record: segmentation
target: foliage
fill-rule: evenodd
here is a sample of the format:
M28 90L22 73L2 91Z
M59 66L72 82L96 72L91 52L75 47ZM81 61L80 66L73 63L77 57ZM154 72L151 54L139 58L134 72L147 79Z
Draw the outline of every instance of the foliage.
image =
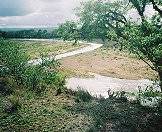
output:
M160 0L149 0L149 2L153 5L153 9L156 11L162 16L162 11L159 6L162 4L162 1Z
M126 46L131 52L136 54L141 59L148 64L151 68L159 73L160 81L162 81L162 45L161 41L162 31L162 26L158 24L157 26L157 23L156 19L153 19L155 20L149 22L147 21L144 22L140 25L138 25L132 24L125 28L125 35L127 39L128 45Z
M139 25L139 26L134 24L127 27L125 31L126 31L125 34L129 43L129 49L134 53L141 56L140 58L142 59L146 58L147 59L153 63L154 67L153 69L161 70L160 69L160 63L162 56L162 47L161 40L162 30L161 25L160 28L158 27L159 25L157 25L152 21L150 22L146 22L142 24L144 25Z
M162 96L160 91L158 89L154 89L159 87L158 86L157 83L155 86L155 84L152 86L147 86L146 89L142 90L140 87L139 91L136 96L138 97L136 97L139 103L143 106L155 108L153 107L159 107L160 104L162 100Z
M27 38L32 39L30 38L45 39L57 38L58 37L56 33L56 29L55 29L52 31L51 31L44 29L25 29L27 30L23 30L13 31L15 30L11 31L13 30L9 31L0 31L0 37L5 38Z
M133 7L135 7L137 9L138 13L142 18L143 21L144 19L143 20L145 8L147 4L147 2L150 0L128 0L132 3Z
M88 103L81 103L77 104L70 109L71 110L76 112L77 113L82 113L87 115L91 117L94 121L91 125L90 131L113 131L117 132L128 131L132 132L135 131L141 132L154 131L160 132L161 130L161 121L162 117L160 109L149 109L141 107L139 104L133 104L129 102L123 102L119 100L114 98L115 99L101 99Z
M67 21L65 23L61 24L57 30L57 32L58 36L64 40L65 42L66 40L73 41L74 39L74 44L78 44L77 43L80 37L80 32L78 28L76 23L75 22Z
M0 68L1 74L0 72L0 77L8 77L15 78L15 80L19 83L21 83L22 79L21 81L21 75L23 74L24 70L25 69L28 62L28 58L25 53L24 53L19 49L21 49L21 45L17 43L14 42L1 39L0 42L0 62L1 68L0 66L1 70Z
M108 98L111 99L115 99L123 102L127 102L128 101L126 96L126 92L122 91L113 92L110 90L108 90Z
M10 78L14 79L17 83L18 86L22 85L35 91L39 92L44 91L48 84L49 85L62 88L64 87L64 79L62 76L62 78L58 76L59 72L56 68L60 65L54 60L48 60L44 59L44 55L42 58L42 63L39 65L29 65L28 62L28 58L24 52L23 53L23 48L19 43L5 40L1 40L0 47L0 57L1 63L0 61L1 69L1 74L0 74L2 78Z
M147 86L145 90L143 91L139 89L138 96L141 97L139 96L146 97L154 97L161 96L160 92L154 89L153 86Z
M75 97L75 101L78 102L90 102L92 99L93 98L88 91L85 91L80 89L76 92Z
M99 1L89 1L87 2L81 4L83 5L79 8L75 10L77 10L77 13L75 13L79 16L80 20L80 25L82 25L81 32L82 38L90 40L95 38L100 39L102 39L104 42L107 38L107 34L111 31L111 28L113 28L117 26L119 27L120 24L125 23L125 19L124 15L120 15L123 13L124 14L123 8L121 5L122 2L118 2L114 3ZM120 20L124 18L124 22L123 20ZM115 20L119 21L117 22L117 24ZM126 11L126 8L125 9Z

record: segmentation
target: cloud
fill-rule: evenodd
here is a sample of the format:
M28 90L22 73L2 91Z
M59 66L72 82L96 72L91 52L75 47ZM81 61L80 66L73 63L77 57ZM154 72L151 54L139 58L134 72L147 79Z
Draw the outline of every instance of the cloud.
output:
M0 16L4 17L9 16L21 16L29 14L33 12L34 10L33 6L34 7L31 3L33 2L30 0L0 0L0 5L1 3L0 8Z
M78 19L76 17L73 9L77 7L81 1L89 1L87 0L0 0L0 27L6 27L11 26L9 27L18 26L16 27L23 26L36 26L57 26L58 24L63 22L67 20L74 20ZM133 20L134 21L139 21L139 16L136 10L132 9L128 14L127 17ZM147 17L149 14L154 14L152 7L148 6L145 13ZM113 1L115 0L110 0Z
M0 0L1 5L0 6L0 25L2 26L6 25L7 26L50 26L57 26L58 24L67 20L72 20L70 19L76 20L76 16L73 14L75 14L73 10L76 6L77 7L82 0Z

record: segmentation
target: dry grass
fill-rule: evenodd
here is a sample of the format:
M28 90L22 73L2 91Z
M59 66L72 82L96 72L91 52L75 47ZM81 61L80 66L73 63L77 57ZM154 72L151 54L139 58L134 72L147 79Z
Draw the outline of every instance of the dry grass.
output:
M135 57L135 56L119 51L110 50L106 49L98 49L98 50L91 52L75 56L66 58L60 61L62 65L61 68L62 71L68 76L86 76L91 75L88 73L95 73L108 76L120 78L129 79L155 79L157 76L156 72L155 72L148 67L143 61L136 58Z
M24 48L24 50L30 57L32 59L40 58L40 54L44 54L49 56L53 56L59 54L64 53L68 51L72 51L77 49L80 48L85 47L85 45L83 45L79 44L75 46L68 42L54 42L38 41L20 41L20 44L21 42Z

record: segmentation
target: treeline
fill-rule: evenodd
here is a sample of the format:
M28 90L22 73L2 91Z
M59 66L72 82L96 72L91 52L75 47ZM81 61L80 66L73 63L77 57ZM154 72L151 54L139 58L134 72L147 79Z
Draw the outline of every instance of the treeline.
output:
M58 36L56 32L56 30L51 31L45 30L38 29L40 30L28 29L30 30L26 30L10 31L1 31L0 29L0 37L5 38L32 38L43 39L47 39L58 38Z

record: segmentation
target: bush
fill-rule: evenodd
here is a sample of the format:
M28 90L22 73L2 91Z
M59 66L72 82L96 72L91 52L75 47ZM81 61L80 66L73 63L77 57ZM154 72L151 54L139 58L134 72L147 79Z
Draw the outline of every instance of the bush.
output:
M22 85L35 91L39 93L39 92L44 91L47 86L47 85L51 85L63 89L64 83L65 85L64 77L61 77L57 68L59 65L58 61L46 59L46 57L45 56L41 56L41 59L42 63L38 65L33 65L28 63L29 61L29 57L25 54L23 50L23 46L19 43L11 41L1 39L0 42L0 66L1 64L0 71L0 77L3 78L10 78L14 79L18 86Z
M109 99L115 99L122 102L127 102L128 100L126 96L126 92L124 91L120 91L114 92L109 89L108 92Z
M143 90L139 89L139 90L138 96L141 97L139 96L146 97L156 97L161 95L161 92L157 90L155 90L154 86L147 86L145 90Z
M0 94L6 96L6 95L10 95L13 91L14 90L10 87L12 86L9 86L8 82L6 80L2 79L0 79Z
M18 43L12 42L14 41L2 40L1 38L0 43L0 66L1 64L0 71L0 77L13 77L19 84L21 81L21 76L28 62L28 58L25 53L24 53L20 44Z
M159 104L161 101L162 100L161 93L160 91L155 90L154 86L147 86L145 90L141 91L143 90L139 90L137 97L138 100L142 106L152 107L156 107L160 105Z
M12 96L8 96L5 100L4 99L2 103L3 111L7 113L11 114L17 111L18 109L19 108L20 108L19 98L17 96L13 95L10 95Z
M84 91L80 89L80 90L77 91L75 95L75 101L78 102L90 102L93 98L88 91Z

